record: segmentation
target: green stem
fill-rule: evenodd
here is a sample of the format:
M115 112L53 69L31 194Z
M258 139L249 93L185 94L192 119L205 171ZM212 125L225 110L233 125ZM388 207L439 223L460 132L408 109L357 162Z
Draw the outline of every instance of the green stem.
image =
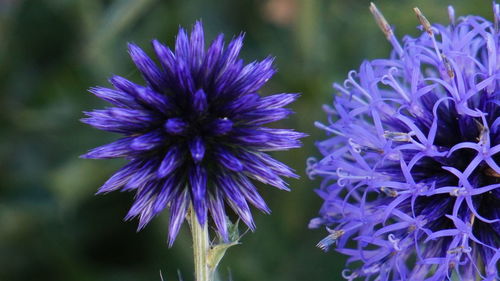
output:
M210 248L209 238L208 231L207 222L202 227L199 223L195 212L193 206L191 206L189 211L190 215L190 223L193 241L193 251L195 271L195 281L212 281L213 274L211 274L208 265L207 260L208 252Z

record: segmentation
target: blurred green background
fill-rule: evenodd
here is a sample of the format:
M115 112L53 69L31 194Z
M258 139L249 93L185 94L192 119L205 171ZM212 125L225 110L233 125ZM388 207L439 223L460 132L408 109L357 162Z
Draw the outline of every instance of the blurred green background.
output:
M260 189L273 212L269 217L254 211L258 231L245 235L241 245L230 249L220 267L221 274L227 281L231 276L236 281L263 280L339 280L345 259L333 252L324 253L314 246L325 234L325 230L308 230L308 221L316 215L321 203L313 191L319 181L309 181L304 173L306 158L317 154L313 141L324 137L312 124L314 120L325 120L320 105L331 102L333 81L342 81L350 69L356 68L364 58L386 57L390 49L368 10L369 1L338 0L170 0L0 0L0 280L90 280L160 280L160 269L165 280L178 280L178 271L185 281L193 280L189 230L184 226L173 248L167 249L167 214L158 217L143 231L136 233L136 222L122 222L134 195L130 193L113 193L106 196L94 196L94 191L124 162L83 160L77 157L88 149L116 139L117 135L98 131L78 122L83 110L104 107L105 103L85 91L91 86L107 84L106 79L112 74L120 74L138 82L142 80L127 55L126 42L136 42L151 54L150 39L157 38L171 46L179 25L189 28L196 19L203 19L208 41L221 31L229 37L242 31L247 32L242 57L249 61L274 54L279 72L263 90L264 94L287 91L303 93L302 98L291 107L298 113L279 126L296 128L311 135L304 142L304 148L288 153L283 152L273 154L297 170L303 179L289 181L293 191L288 193L265 187ZM447 23L447 4L454 4L457 16L472 13L491 19L491 1L395 1L376 1L400 38L405 34L417 35L417 22L411 7L418 5L431 21Z

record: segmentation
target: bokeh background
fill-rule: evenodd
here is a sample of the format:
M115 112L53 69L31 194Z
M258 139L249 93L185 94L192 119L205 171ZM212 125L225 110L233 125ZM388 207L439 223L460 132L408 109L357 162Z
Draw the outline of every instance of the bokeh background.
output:
M190 234L185 225L172 249L167 248L167 214L158 217L143 231L136 233L136 222L123 222L133 195L129 193L113 193L106 196L93 196L96 190L123 162L119 160L97 161L77 158L88 149L116 139L116 135L99 131L79 123L83 111L106 106L85 90L91 86L108 85L106 79L112 74L119 74L138 82L142 81L126 52L126 42L134 41L151 54L150 39L155 38L172 45L179 25L189 28L195 20L202 19L209 40L222 31L229 37L242 31L247 32L242 57L249 61L274 54L279 71L263 90L264 94L287 91L303 93L302 98L291 107L298 113L279 126L296 128L311 135L304 142L304 147L289 153L280 152L273 155L295 168L303 178L289 181L293 191L288 193L265 187L260 189L273 211L269 217L254 211L258 231L244 235L241 245L230 249L220 267L223 280L247 281L254 280L339 280L345 259L334 252L324 253L314 246L327 232L307 229L308 221L316 215L321 203L314 191L319 182L308 180L304 172L306 157L318 155L313 142L325 136L312 125L315 120L325 120L320 105L331 102L333 92L330 86L333 81L342 81L350 69L357 68L362 60L388 56L390 48L368 10L369 1L337 0L64 0L0 0L0 281L19 280L90 280L95 281L160 280L160 270L164 280L193 280ZM446 6L453 3L457 16L472 13L491 19L491 1L395 1L375 1L401 38L403 34L419 35L412 7L418 6L432 22L448 22Z

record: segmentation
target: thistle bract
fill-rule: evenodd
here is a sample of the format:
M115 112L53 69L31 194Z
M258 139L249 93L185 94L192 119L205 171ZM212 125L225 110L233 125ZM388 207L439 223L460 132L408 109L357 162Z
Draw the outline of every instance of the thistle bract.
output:
M451 22L448 26L430 24L417 8L416 12L422 25L422 34L416 38L406 36L401 46L382 15L372 6L376 19L394 48L390 58L362 62L359 72L351 71L343 85L334 84L337 93L332 106L324 106L329 124L315 123L331 137L316 144L324 158L318 161L312 158L308 161L308 175L322 178L321 188L317 192L324 200L319 217L312 220L309 227L326 226L329 234L317 245L325 250L332 246L339 252L347 256L350 267L343 272L344 279L383 280L497 280L500 255L500 73L499 5L494 4L494 23L477 16L468 16L455 20L453 9L449 8Z
M238 57L242 45L243 35L236 37L225 47L221 33L206 50L202 23L196 22L190 36L181 28L178 33L174 51L154 39L152 44L159 62L159 66L136 45L129 43L129 54L147 83L141 86L117 75L109 79L114 89L100 87L92 88L90 92L114 105L109 108L87 112L83 122L99 129L122 134L123 138L109 144L93 149L82 157L89 158L126 158L129 162L117 172L99 189L98 193L105 193L117 190L126 191L135 191L135 201L126 218L139 217L139 229L143 228L152 218L166 208L170 208L169 243L173 242L191 204L201 225L205 224L210 214L221 237L228 239L225 204L229 205L250 228L255 229L248 203L267 213L269 209L250 179L256 180L287 191L287 185L280 177L297 177L290 168L270 157L265 151L285 150L301 146L299 140L304 135L293 130L262 127L261 125L287 117L292 111L283 107L297 99L297 94L279 94L263 97L258 94L259 89L275 74L272 57L245 65Z

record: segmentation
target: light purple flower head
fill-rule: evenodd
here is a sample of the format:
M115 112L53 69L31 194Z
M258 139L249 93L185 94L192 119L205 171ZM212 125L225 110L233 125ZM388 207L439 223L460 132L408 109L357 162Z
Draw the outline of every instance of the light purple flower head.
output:
M258 94L259 89L274 75L273 58L268 58L245 65L238 57L242 45L243 35L236 37L225 47L221 33L206 50L202 22L196 22L190 36L181 27L178 33L174 51L156 40L151 41L161 67L136 45L129 43L129 54L147 83L143 87L119 76L109 79L114 89L100 87L92 88L90 92L114 105L108 108L84 113L88 116L81 121L99 129L122 134L123 138L85 153L84 158L126 158L129 162L117 172L99 189L98 193L106 193L117 190L136 192L135 201L125 219L139 217L139 229L143 228L152 218L166 208L170 208L169 245L173 243L186 215L189 205L193 206L199 222L204 226L210 214L221 237L228 240L225 204L229 205L248 227L253 230L254 225L248 202L267 214L270 210L250 179L256 180L284 190L289 189L281 177L296 177L295 173L288 167L270 157L266 152L299 147L302 134L292 130L263 127L264 124L286 118L292 111L283 107L297 99L298 94L279 94L263 97Z
M351 71L343 85L334 84L337 93L332 106L323 107L328 116L328 124L315 123L331 137L316 144L323 157L320 161L311 158L308 162L308 175L322 178L321 188L316 191L324 201L319 217L312 220L309 227L326 226L330 234L317 245L325 250L334 244L337 251L347 256L349 267L342 272L345 279L390 281L399 280L498 280L500 253L500 42L499 28L500 6L493 4L494 23L474 15L455 19L453 8L449 7L450 25L431 25L418 9L414 9L421 23L422 34L415 38L406 35L401 46L391 28L373 4L371 9L382 29L394 48L390 58L362 62L359 72Z

